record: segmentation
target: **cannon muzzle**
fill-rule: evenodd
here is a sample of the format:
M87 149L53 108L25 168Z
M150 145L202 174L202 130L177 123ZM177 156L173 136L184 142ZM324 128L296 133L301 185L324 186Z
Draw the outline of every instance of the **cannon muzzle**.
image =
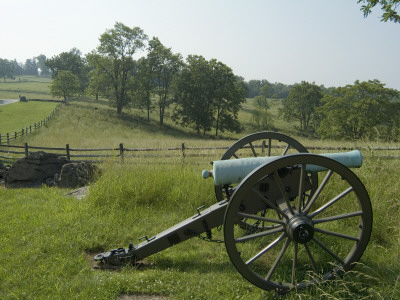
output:
M269 163L281 156L270 156L268 157L258 157L235 159L213 161L213 170L203 170L202 175L203 178L213 177L215 185L221 185L239 183L251 172L258 167L267 163ZM334 153L320 154L320 155L334 160L344 165L349 168L357 168L361 167L363 159L360 151L358 150L341 153ZM327 170L317 165L307 165L306 170L310 172L319 172Z

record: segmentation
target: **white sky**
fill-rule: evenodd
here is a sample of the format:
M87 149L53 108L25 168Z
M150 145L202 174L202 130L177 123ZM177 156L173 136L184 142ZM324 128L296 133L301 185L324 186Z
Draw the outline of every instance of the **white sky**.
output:
M329 86L344 86L358 80L378 79L389 87L400 90L400 24L379 22L380 9L376 8L368 18L364 18L357 0L196 0L0 0L0 58L15 59L20 62L41 54L51 57L75 47L85 54L96 48L101 34L114 26L115 22L121 22L130 27L141 27L150 38L156 35L166 47L171 47L174 53L180 52L184 57L190 54L202 55L207 59L215 58L232 68L236 75L243 76L246 80L259 79L290 84L304 80Z

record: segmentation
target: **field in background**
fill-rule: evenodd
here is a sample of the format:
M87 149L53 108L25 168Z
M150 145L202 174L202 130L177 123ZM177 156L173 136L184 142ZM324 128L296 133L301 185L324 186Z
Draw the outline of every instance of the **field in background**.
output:
M49 85L52 79L50 77L32 76L18 76L13 79L6 79L6 82L0 81L0 99L19 99L19 96L24 96L28 99L37 99L48 100L53 99L49 91Z
M195 214L198 207L215 203L213 182L201 178L201 170L210 167L210 160L219 158L222 153L213 152L208 156L194 158L168 157L170 153L166 151L158 158L143 156L125 160L124 165L110 160L100 165L103 173L97 182L90 185L88 197L80 200L68 195L69 189L44 188L36 189L6 189L0 186L1 219L0 234L0 299L116 299L121 295L160 295L172 299L277 299L273 292L265 292L253 286L241 277L230 262L223 244L209 243L195 238L149 257L142 268L128 266L119 271L93 270L92 257L97 253L133 243L141 236L151 236ZM374 226L370 242L358 266L342 279L297 294L293 293L284 299L400 299L400 228L398 224L400 213L400 160L389 160L377 157L381 152L365 150L363 167L354 171L368 189L374 212ZM192 129L182 128L168 121L164 129L158 128L156 112L152 113L152 121L146 122L143 113L134 109L126 111L119 117L106 101L87 99L70 101L57 112L48 125L18 141L18 145L26 142L32 146L64 146L68 143L71 147L94 148L117 146L122 142L127 147L179 147L183 141L188 147L229 146L239 138L255 131L251 119L251 99L246 103L240 115L246 130L241 134L223 133L219 139L193 135ZM306 146L396 146L396 144L365 141L352 142L332 141L319 141L298 136L293 136ZM273 125L287 133L292 131L290 124L282 122L274 112ZM221 231L213 230L214 238L222 238ZM280 104L277 100L271 109L277 112Z
M59 103L55 102L47 102L31 101L29 102L18 102L10 104L0 106L0 134L5 135L3 134L9 133L11 134L15 131L19 131L34 124L43 120L52 112Z

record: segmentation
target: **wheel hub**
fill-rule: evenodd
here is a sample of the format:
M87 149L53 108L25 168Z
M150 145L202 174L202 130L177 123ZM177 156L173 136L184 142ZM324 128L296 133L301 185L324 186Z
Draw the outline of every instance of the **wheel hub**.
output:
M313 237L314 233L314 229L313 222L308 217L300 215L301 216L295 216L291 219L287 225L287 233L290 239L295 242L303 244L309 242Z

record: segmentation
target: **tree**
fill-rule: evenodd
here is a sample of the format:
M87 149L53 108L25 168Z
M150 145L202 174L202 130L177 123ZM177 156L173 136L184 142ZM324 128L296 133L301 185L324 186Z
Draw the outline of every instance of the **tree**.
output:
M183 126L193 126L198 134L202 131L204 135L214 127L216 137L220 131L229 130L239 132L241 129L238 119L238 113L241 103L244 102L244 83L241 81L237 81L231 69L222 63L214 59L208 61L201 56L193 55L187 57L187 65L183 68L178 85L178 103L173 118Z
M256 124L257 130L261 130L266 129L269 127L269 116L268 109L270 109L270 106L266 97L261 95L259 96L254 97L253 104L254 109L252 112L253 117Z
M50 59L45 60L44 64L51 72L53 78L57 78L59 71L69 71L73 74L77 76L79 81L80 87L80 93L83 94L87 87L89 83L88 74L88 69L86 60L81 56L81 53L78 49L74 48L67 52L63 52L58 55L53 57Z
M334 93L329 95L325 95L322 101L322 106L317 110L321 115L321 122L317 132L324 138L342 138L351 139L370 138L380 136L393 136L390 133L399 128L399 107L397 103L390 101L400 95L398 91L388 88L378 80L371 80L362 82L356 81L353 85L349 85L335 89Z
M202 130L204 134L212 128L213 117L212 104L213 98L212 94L210 70L208 62L204 57L196 55L189 55L186 60L187 62L183 68L177 86L177 106L174 113L173 118L175 122L179 123L183 126L193 126L199 135Z
M294 86L291 90L288 97L282 101L283 107L282 112L285 120L291 120L295 119L299 120L299 129L305 131L310 129L310 123L316 114L315 109L320 105L320 101L323 96L322 92L319 86L309 83L303 80L301 83Z
M35 58L37 63L37 66L40 70L40 75L42 76L46 76L50 75L50 70L48 68L45 64L45 63L47 59L45 55L41 54Z
M31 75L35 76L38 75L38 68L35 57L31 59L27 59L23 67L24 71L24 75Z
M400 4L400 0L358 0L357 3L364 3L364 5L362 5L361 10L364 14L364 17L367 17L372 11L371 9L377 5L380 4L383 13L381 17L381 21L387 22L388 21L392 21L395 23L400 23L400 18L399 13L395 10L397 10Z
M55 97L62 97L66 102L70 98L80 93L80 86L78 77L70 71L64 71L62 70L57 73L57 77L55 77L50 86L51 94Z
M14 70L15 72L14 62L6 59L1 59L0 57L0 77L2 77L4 82L6 82L6 78L14 78Z
M155 36L149 43L149 52L147 56L151 71L151 76L154 82L154 92L158 95L159 124L162 128L164 121L165 110L174 100L172 91L174 82L182 65L182 59L180 54L173 54L170 48L166 48Z
M212 87L214 91L214 98L212 102L212 106L215 112L214 116L215 120L214 126L215 128L215 136L218 136L219 131L223 132L226 130L238 133L242 130L238 118L238 113L242 103L245 101L245 87L243 81L237 81L235 76L230 68L221 62L214 59L210 60Z
M131 101L131 97L129 91L132 89L135 65L133 58L134 54L145 47L145 42L147 38L142 29L138 27L130 28L121 23L117 22L112 29L108 30L100 36L100 44L97 48L97 51L94 51L87 56L90 65L93 69L92 74L92 80L96 80L98 84L104 83L107 88L101 91L104 96L110 100L112 104L116 106L118 115L122 113L122 109L128 105Z
M147 58L142 58L138 60L138 67L134 82L134 100L135 106L141 109L146 109L147 115L147 121L150 121L150 113L153 108L153 104L151 100L151 94L155 86L155 83L152 76L152 72L150 63Z

